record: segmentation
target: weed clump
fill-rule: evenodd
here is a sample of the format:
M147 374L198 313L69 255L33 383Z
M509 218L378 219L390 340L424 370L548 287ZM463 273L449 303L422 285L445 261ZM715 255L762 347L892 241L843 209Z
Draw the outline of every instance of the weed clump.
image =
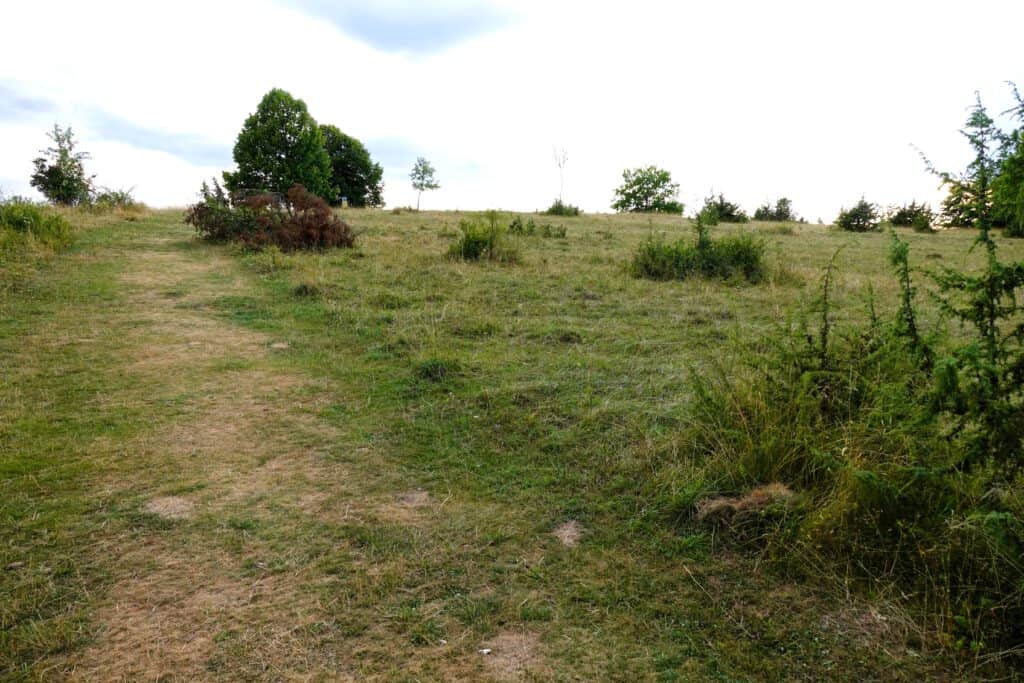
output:
M340 219L323 199L309 192L300 185L292 186L284 197L271 193L262 193L243 198L229 196L215 180L212 190L204 181L201 191L202 201L188 208L185 221L195 227L200 236L211 241L237 241L254 248L275 246L284 251L303 249L350 248L355 245L356 235L349 225Z
M668 243L661 239L652 236L640 246L628 269L634 277L661 280L685 279L696 276L723 279L741 277L751 282L757 282L763 277L765 269L764 263L765 243L749 233L712 239L704 214L697 216L695 228L697 236L695 241L680 240L674 243Z

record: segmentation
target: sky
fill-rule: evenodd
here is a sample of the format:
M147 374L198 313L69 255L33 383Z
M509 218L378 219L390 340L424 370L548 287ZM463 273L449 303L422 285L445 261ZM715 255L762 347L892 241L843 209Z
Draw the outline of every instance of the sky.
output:
M941 198L935 178L926 173L915 144L941 169L962 169L971 154L959 131L977 89L993 114L1012 103L1006 80L1024 84L1020 42L1024 3L1008 1L839 1L587 2L548 0L302 0L32 1L4 7L5 37L0 43L0 191L34 196L27 179L54 123L72 127L99 186L134 189L135 197L153 206L182 206L194 201L201 182L233 167L231 150L241 125L269 89L280 87L305 101L314 117L362 140L383 168L387 206L415 205L408 175L418 155L434 163L441 189L423 194L423 209L545 209L560 192L554 148L566 150L563 198L587 212L608 212L624 169L654 164L670 171L690 209L713 190L751 211L766 201L789 196L797 212L812 221L833 219L840 208L864 198L882 205Z

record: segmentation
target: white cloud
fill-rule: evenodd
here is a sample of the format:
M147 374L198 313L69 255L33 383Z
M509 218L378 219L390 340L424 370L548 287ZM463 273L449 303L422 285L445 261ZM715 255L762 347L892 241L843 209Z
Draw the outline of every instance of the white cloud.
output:
M306 100L314 116L364 140L400 140L434 162L443 188L424 197L425 207L532 209L545 207L558 192L558 171L550 156L553 144L569 149L564 198L590 211L606 211L624 167L653 163L672 170L689 205L713 188L749 208L784 193L807 218L828 218L863 194L881 204L936 197L935 186L909 143L917 143L942 167L960 168L969 153L956 132L978 88L994 113L1008 103L1004 79L1024 80L1017 46L1024 5L981 0L965 12L961 2L720 2L693 6L689 3L495 2L495 14L515 15L515 20L426 55L379 51L325 19L273 1L143 3L119 1L18 3L4 12L10 38L0 45L0 82L32 97L57 103L55 112L0 122L0 177L10 193L9 179L25 178L53 120L74 125L103 185L136 187L139 198L156 205L190 202L202 178L218 172L163 153L137 149L114 141L94 114L101 111L143 129L229 147L245 117L270 87L281 87ZM408 168L386 165L386 199L391 206L415 202L407 180Z

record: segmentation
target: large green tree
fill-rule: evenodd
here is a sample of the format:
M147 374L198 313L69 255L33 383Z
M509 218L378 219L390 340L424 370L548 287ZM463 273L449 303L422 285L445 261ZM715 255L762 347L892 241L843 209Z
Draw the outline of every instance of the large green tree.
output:
M321 131L329 158L332 171L330 182L336 194L328 199L331 204L337 205L341 204L341 198L345 198L349 205L356 207L376 207L383 206L383 169L379 164L374 163L368 150L359 140L346 134L334 125L320 125Z
M233 192L267 191L285 194L290 187L297 184L303 185L309 192L328 200L336 196L331 183L331 164L320 127L309 113L305 103L281 89L273 89L263 97L255 112L247 118L234 146L233 154L237 167L237 171L224 173L225 186Z
M88 153L75 151L76 145L71 127L63 130L55 123L52 131L48 135L55 145L39 152L43 155L33 161L35 169L29 183L38 190L50 201L56 204L71 206L90 202L93 190L93 176L86 175L84 168L83 161L89 158Z
M657 212L681 214L685 208L678 200L679 185L673 182L669 171L652 166L642 168L628 169L623 172L623 183L615 192L615 199L611 207L620 212Z

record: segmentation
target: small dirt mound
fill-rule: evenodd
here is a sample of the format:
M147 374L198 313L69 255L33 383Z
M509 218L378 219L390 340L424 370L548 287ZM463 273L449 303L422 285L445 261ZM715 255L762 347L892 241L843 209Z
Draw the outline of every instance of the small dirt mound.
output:
M543 661L539 654L539 639L536 634L525 632L503 632L481 646L481 654L486 668L493 677L502 681L513 681L522 680L527 673L538 675L543 673Z
M570 520L561 524L551 532L565 547L576 547L583 533L583 528L576 520Z
M727 522L737 517L741 517L760 512L774 503L787 501L795 495L793 491L783 484L773 483L755 488L743 496L731 497L722 496L703 500L698 503L696 517L698 521L713 523Z
M192 516L193 504L189 501L181 497L170 496L155 498L149 501L145 508L147 512L168 519L186 519Z

